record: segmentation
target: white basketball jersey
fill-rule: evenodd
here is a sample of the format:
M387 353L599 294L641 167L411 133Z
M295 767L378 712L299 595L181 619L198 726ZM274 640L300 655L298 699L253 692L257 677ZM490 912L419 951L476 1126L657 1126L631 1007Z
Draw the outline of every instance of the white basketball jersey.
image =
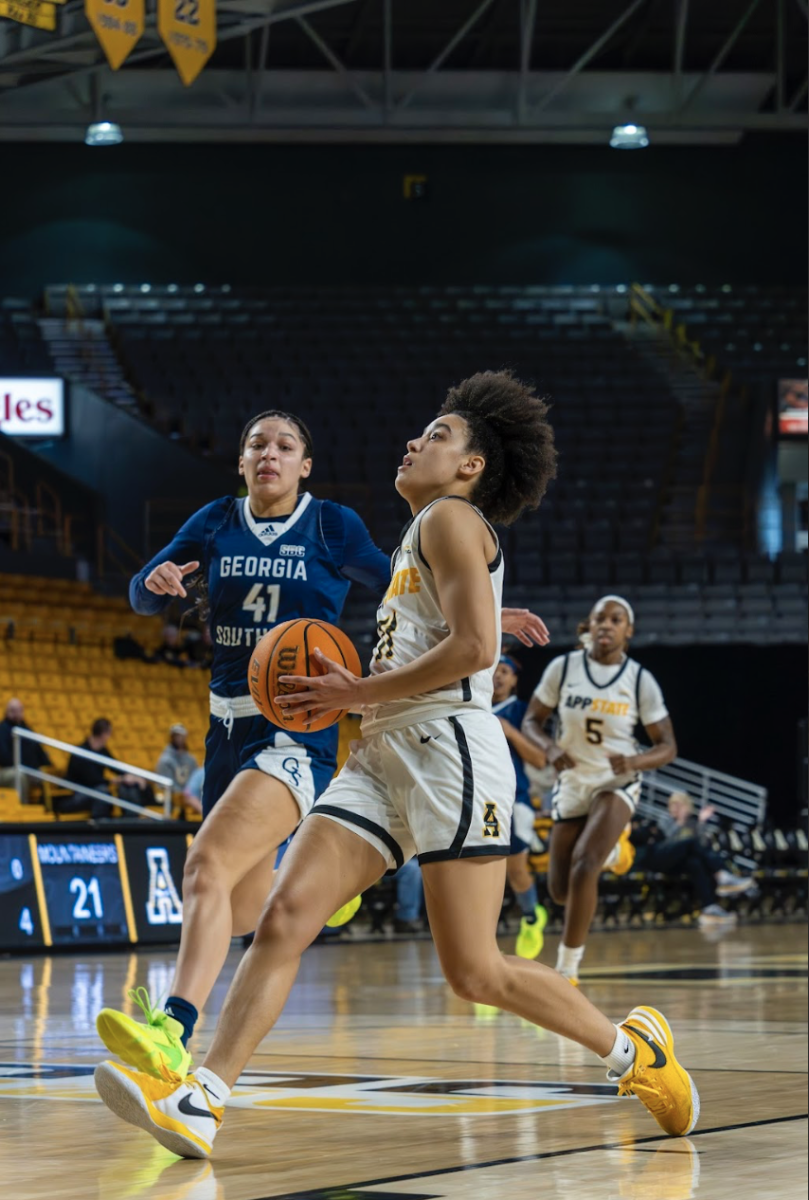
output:
M421 524L427 512L441 499L420 511L405 532L400 545L392 559L392 578L387 592L378 610L378 640L370 665L370 674L376 674L408 664L445 640L449 635L448 625L440 607L438 592L431 569L421 552ZM494 599L497 653L491 666L459 681L427 693L366 709L362 725L363 736L386 728L395 728L478 709L491 711L494 671L498 660L501 635L500 621L504 570L502 553L496 535L487 522L497 545L496 555L489 567Z
M633 733L639 723L645 726L656 723L668 715L661 691L654 677L634 660L627 657L621 664L608 666L596 662L582 649L551 661L534 694L544 706L558 709L559 726L555 740L576 762L575 771L606 778L613 777L608 758L612 755L635 755L638 747Z

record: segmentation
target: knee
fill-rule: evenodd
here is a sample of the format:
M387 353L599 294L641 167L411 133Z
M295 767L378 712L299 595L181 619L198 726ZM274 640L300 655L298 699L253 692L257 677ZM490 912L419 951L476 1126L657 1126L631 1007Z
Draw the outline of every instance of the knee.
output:
M570 876L572 886L586 884L599 875L603 866L603 862L593 850L588 848L584 848L575 852L571 863Z
M183 897L187 898L209 891L217 890L221 887L224 873L222 865L213 851L208 849L203 843L192 845L187 856L183 873Z
M293 943L304 949L313 941L320 929L320 924L313 927L312 920L307 914L307 907L296 898L292 890L278 889L272 893L264 907L255 929L255 942L260 944L286 942Z
M467 962L457 962L445 966L445 976L455 995L468 1002L487 1004L496 1003L499 992L498 981L498 973L494 964Z

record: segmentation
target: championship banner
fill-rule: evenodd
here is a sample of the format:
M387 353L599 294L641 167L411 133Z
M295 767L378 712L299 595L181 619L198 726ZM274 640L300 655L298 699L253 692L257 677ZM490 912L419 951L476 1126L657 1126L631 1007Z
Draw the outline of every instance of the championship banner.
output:
M128 56L144 32L145 18L145 0L85 0L85 14L103 50L112 69L117 70Z
M46 0L0 0L0 16L45 31L54 31L56 27L56 13L55 4Z
M211 56L217 44L216 9L216 0L158 0L158 31L169 52L182 81L187 86L193 83Z

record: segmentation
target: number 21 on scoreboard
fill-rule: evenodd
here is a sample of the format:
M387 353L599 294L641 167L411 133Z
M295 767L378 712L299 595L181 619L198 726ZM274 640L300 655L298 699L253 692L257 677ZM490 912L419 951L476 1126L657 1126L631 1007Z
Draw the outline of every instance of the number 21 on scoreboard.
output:
M77 876L70 880L69 891L76 899L73 906L72 915L75 920L99 920L103 918L103 905L100 887L98 880L94 875L88 882ZM88 901L92 906L92 912L88 905Z

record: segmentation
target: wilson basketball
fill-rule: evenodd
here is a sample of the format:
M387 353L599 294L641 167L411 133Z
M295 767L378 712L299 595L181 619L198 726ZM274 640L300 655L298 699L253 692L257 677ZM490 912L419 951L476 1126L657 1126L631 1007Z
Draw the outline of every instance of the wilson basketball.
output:
M302 733L307 727L308 715L306 711L293 715L275 704L275 697L295 693L296 688L278 683L279 677L287 675L316 676L324 673L314 655L314 650L319 648L325 656L359 677L362 673L359 656L351 640L338 628L324 621L298 618L280 624L261 638L251 656L248 678L250 693L263 716L278 727ZM319 717L308 727L310 731L318 731L329 727L345 715L344 711L336 711Z

